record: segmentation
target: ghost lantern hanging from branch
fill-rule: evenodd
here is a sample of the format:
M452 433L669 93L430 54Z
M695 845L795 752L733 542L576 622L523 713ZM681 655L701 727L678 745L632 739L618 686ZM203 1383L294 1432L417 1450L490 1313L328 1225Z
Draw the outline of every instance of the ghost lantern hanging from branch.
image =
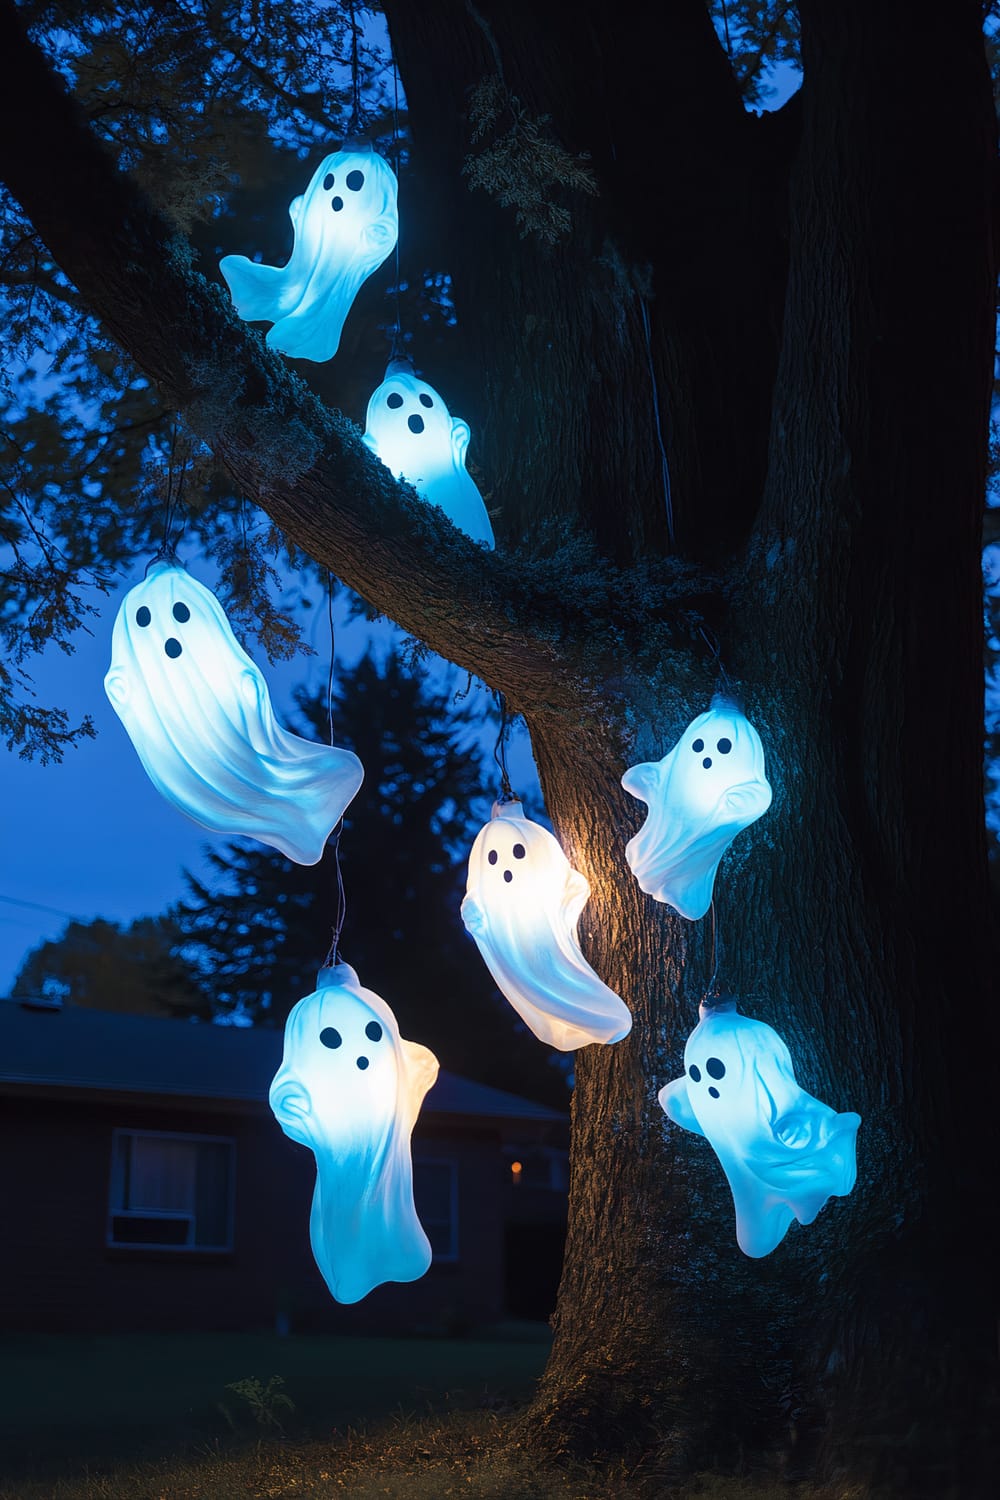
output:
M759 735L736 704L724 696L715 697L708 711L694 720L671 751L659 762L643 763L630 768L622 777L623 788L649 805L649 815L640 832L627 843L626 859L642 890L692 920L704 916L711 903L717 866L735 836L763 815L771 804L772 792L765 775L763 747Z
M469 859L467 893L461 908L462 918L500 990L538 1039L564 1052L592 1043L611 1043L622 1039L631 1029L631 1016L624 1002L601 980L583 957L577 937L577 923L591 890L584 876L572 868L553 834L524 816L520 801L494 804L490 822L477 835Z
M345 141L345 147L322 160L304 193L292 202L289 211L294 233L293 251L286 267L263 265L239 255L226 255L219 264L240 317L246 321L271 321L265 343L287 356L321 362L331 359L337 352L344 323L359 287L391 253L398 237L397 180L391 166L366 143Z
M491 549L495 546L493 530L481 494L466 468L466 454L471 434L467 422L451 416L438 392L415 375L411 361L404 358L390 361L385 378L369 400L364 441L397 479L406 479L428 503L439 506L459 529Z
M310 742L286 731L276 722L264 676L238 643L218 598L179 565L158 561L123 600L113 627L111 664L103 685L151 780L165 798L194 821L214 833L257 838L303 866L319 862L328 837L362 783L362 762L348 750Z
M798 1087L788 1047L770 1026L740 1014L731 1000L700 1011L701 1020L687 1041L684 1057L685 1075L662 1088L658 1099L669 1120L707 1139L723 1168L733 1196L738 1247L751 1258L765 1257L781 1242L793 1220L810 1225L830 1197L850 1194L856 1179L856 1134L862 1120L855 1112L838 1113Z
M316 1262L333 1297L341 1303L355 1303L385 1281L415 1281L428 1270L433 1253L416 1213L413 1197L410 1138L425 1095L437 1079L438 1061L427 1048L401 1038L393 1012L380 996L362 987L352 966L343 963L320 971L316 991L297 1003L286 1021L283 1061L271 1084L269 1103L283 1133L313 1151L317 1172L310 1219L310 1240Z

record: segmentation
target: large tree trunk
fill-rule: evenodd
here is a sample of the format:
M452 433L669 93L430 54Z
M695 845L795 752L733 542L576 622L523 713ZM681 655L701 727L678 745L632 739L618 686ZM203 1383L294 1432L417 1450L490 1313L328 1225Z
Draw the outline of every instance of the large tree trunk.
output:
M638 810L617 784L625 764L662 755L711 695L711 673L655 625L590 663L592 693L576 715L527 712L547 806L568 852L595 888L584 919L594 965L627 999L636 1021L627 1042L578 1054L575 1077L570 1228L551 1362L519 1439L583 1453L645 1448L651 1481L769 1451L792 1473L874 1475L902 1495L987 1493L985 1392L995 1379L994 1113L980 1062L997 1054L981 799L982 636L977 539L983 492L992 313L993 118L976 5L934 15L934 107L912 102L932 40L909 7L863 1L803 6L806 88L781 122L736 121L701 7L674 6L669 24L685 33L682 66L630 25L631 100L615 99L614 126L629 138L618 169L586 86L616 73L617 19L596 7L552 37L544 7L479 6L389 7L420 163L444 166L438 254L454 272L459 317L481 355L485 465L517 493L516 531L542 523L556 494L617 558L663 543L637 289L650 295L681 548L704 568L758 511L755 533L729 567L722 647L766 742L776 800L766 820L738 842L716 885L722 982L790 1042L802 1085L837 1109L862 1113L858 1187L760 1262L737 1250L730 1197L710 1146L665 1123L656 1090L681 1071L680 1052L712 970L707 934L641 897L621 858ZM601 165L603 204L575 203L573 244L509 253L517 277L501 276L486 244L510 250L512 230L495 206L462 197L456 172L469 141L458 128L469 88L501 60L507 86ZM613 421L566 421L568 389L582 412L614 390ZM788 192L791 264L785 285L780 181ZM672 123L687 111L683 168L671 157ZM656 184L657 247L638 195ZM751 191L735 194L733 173L751 174ZM655 137L636 115L662 112ZM668 79L650 92L651 57Z
M982 663L977 537L983 490L992 324L993 123L977 3L957 0L932 12L895 0L810 0L802 5L805 81L802 98L768 121L745 117L700 0L640 9L628 22L591 0L573 13L533 0L386 4L411 113L429 262L451 269L470 384L460 409L476 422L476 455L494 493L502 552L487 559L397 493L345 423L320 411L185 266L163 226L108 167L26 54L16 56L39 113L3 174L95 311L214 447L233 477L306 549L431 645L479 673L527 717L549 811L569 856L594 888L582 923L587 954L635 1015L628 1040L576 1056L570 1230L551 1361L518 1440L560 1450L640 1454L653 1494L675 1474L766 1456L790 1472L881 1477L898 1496L988 1494L981 1400L995 1382L995 976L990 974L980 766ZM862 1114L857 1188L758 1262L736 1249L731 1198L709 1146L664 1121L655 1094L673 1076L711 974L709 923L689 924L641 895L622 858L641 811L619 786L626 765L662 755L711 696L715 673L700 621L710 622L766 746L775 804L725 859L716 887L721 982L789 1041L802 1085L829 1104ZM462 184L468 90L499 65L507 89L594 163L602 195L569 197L574 232L555 249L520 240L507 212ZM672 560L652 413L659 399L677 516Z

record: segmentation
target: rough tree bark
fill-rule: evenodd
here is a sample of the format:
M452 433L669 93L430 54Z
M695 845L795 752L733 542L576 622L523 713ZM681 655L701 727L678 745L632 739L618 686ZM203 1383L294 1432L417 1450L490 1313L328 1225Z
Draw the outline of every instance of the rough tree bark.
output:
M347 423L321 408L187 264L168 228L107 161L2 7L3 40L32 110L0 97L0 172L55 256L121 345L187 414L232 476L301 546L429 644L501 689L528 723L549 811L568 854L594 887L583 923L590 960L631 1005L635 1027L626 1042L577 1055L569 1233L551 1362L518 1440L561 1451L639 1455L653 1493L677 1473L768 1458L793 1473L875 1476L899 1496L988 1494L983 1402L997 1376L992 1072L997 1040L981 795L982 632L978 562L992 343L995 132L977 3L917 7L899 0L802 0L805 87L774 119L746 116L700 0L641 8L627 20L589 0L567 10L535 0L388 0L387 14L411 113L422 231L453 274L481 464L498 510L499 554L485 557L388 480ZM766 744L774 807L726 858L717 887L722 981L790 1042L802 1085L833 1106L862 1113L858 1188L759 1262L736 1250L728 1193L707 1144L665 1125L655 1092L674 1075L710 971L707 933L641 896L621 857L640 812L619 786L626 764L660 756L711 694L715 674L695 620L710 623ZM468 90L500 67L505 87L575 150L591 152L601 196L572 200L573 236L555 249L519 239L507 213L462 183ZM653 423L652 357L676 501L676 551L670 556ZM594 538L594 555L560 548L575 527ZM931 104L922 82L933 57Z

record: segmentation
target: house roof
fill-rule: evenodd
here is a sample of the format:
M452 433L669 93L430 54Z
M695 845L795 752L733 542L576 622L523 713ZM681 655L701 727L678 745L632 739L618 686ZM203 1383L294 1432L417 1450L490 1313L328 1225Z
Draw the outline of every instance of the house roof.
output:
M282 1032L263 1028L222 1026L95 1010L82 1007L44 1008L0 1001L0 1087L38 1088L162 1097L169 1096L258 1104L267 1102L269 1084L282 1058ZM512 1121L564 1122L564 1113L442 1070L426 1101L422 1115L456 1115Z

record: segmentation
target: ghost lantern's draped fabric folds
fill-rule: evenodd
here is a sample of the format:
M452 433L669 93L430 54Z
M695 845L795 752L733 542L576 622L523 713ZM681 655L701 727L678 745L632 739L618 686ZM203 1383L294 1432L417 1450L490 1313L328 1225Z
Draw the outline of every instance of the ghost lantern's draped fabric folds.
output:
M123 600L113 628L111 666L105 678L105 690L155 787L179 810L213 833L257 838L304 866L320 861L328 837L362 783L363 767L350 751L307 741L283 729L276 721L264 676L238 643L217 597L180 566L157 562Z
M661 761L635 765L622 776L622 785L629 793L650 805L648 817L640 832L627 843L626 859L642 890L692 920L704 916L711 903L717 866L735 836L763 815L771 804L772 792L765 775L763 747L759 735L734 702L717 696L708 711L694 720L671 751Z
M624 1002L602 981L582 956L577 937L577 923L591 890L584 876L572 868L553 834L524 816L520 802L495 804L491 819L477 836L470 854L467 893L460 912L500 990L539 1040L565 1052L592 1043L612 1043L624 1038L631 1028L631 1016Z
M365 442L398 479L408 480L425 500L440 507L452 522L475 541L494 547L494 534L481 494L466 468L466 454L471 434L467 422L451 416L438 392L415 375L409 360L391 360L384 380L369 400L366 418Z
M337 354L343 326L360 286L392 252L398 236L397 179L390 165L369 146L357 142L323 158L304 193L289 205L295 241L289 262L282 268L257 263L239 255L228 255L219 262L240 318L248 321L271 321L266 343L287 356L323 362Z
M807 1093L796 1083L790 1052L781 1037L768 1025L739 1014L732 1002L701 1011L701 1019L688 1040L684 1053L685 1076L666 1085L659 1093L660 1104L671 1121L706 1138L719 1159L729 1183L735 1205L737 1242L745 1254L756 1259L770 1253L783 1239L793 1219L808 1226L831 1196L847 1196L856 1179L856 1134L862 1120L855 1112L838 1113Z
M341 1303L355 1303L385 1281L409 1282L422 1276L431 1263L431 1247L414 1208L410 1137L425 1095L437 1079L438 1061L426 1047L402 1039L392 1009L375 993L362 987L354 970L346 963L320 971L317 990L294 1006L286 1023L283 1061L270 1086L269 1103L284 1133L314 1152L317 1174L310 1219L310 1240L315 1259L333 1297Z

